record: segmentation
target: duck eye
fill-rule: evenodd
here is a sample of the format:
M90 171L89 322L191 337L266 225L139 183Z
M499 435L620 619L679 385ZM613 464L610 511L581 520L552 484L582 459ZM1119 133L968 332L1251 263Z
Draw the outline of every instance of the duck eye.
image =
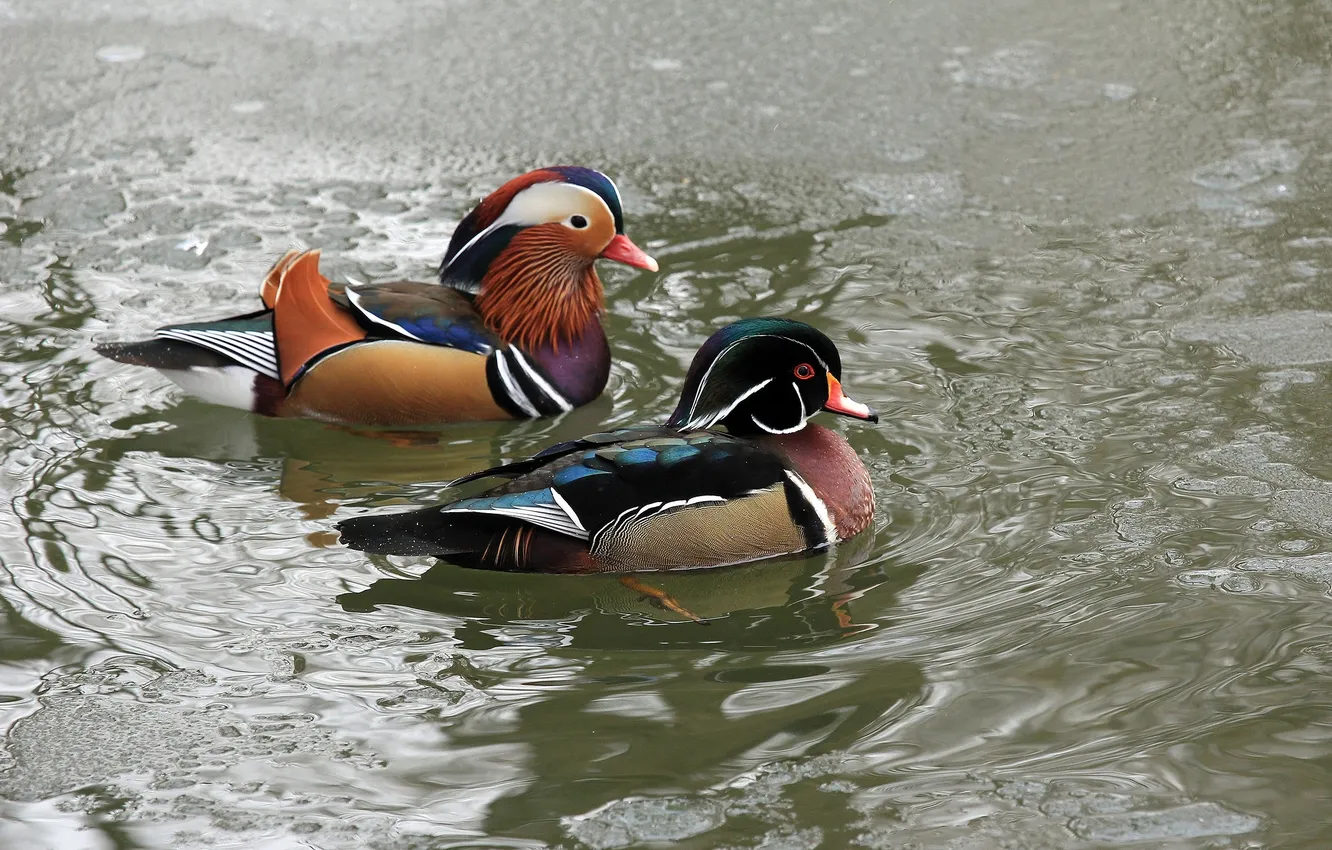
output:
M801 363L794 368L793 373L795 377L801 380L808 380L814 377L816 373L814 368L809 363Z
M588 225L588 221L583 215L574 215L568 220L571 226L576 229L585 229Z

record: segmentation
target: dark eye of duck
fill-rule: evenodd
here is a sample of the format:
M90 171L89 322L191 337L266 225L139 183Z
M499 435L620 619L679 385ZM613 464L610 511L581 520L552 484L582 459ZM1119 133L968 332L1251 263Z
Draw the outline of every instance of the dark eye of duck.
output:
M568 220L571 226L576 229L585 229L588 225L588 221L583 215L574 215Z
M808 380L814 377L816 373L815 369L808 363L801 363L794 368L793 373L796 378L802 380Z

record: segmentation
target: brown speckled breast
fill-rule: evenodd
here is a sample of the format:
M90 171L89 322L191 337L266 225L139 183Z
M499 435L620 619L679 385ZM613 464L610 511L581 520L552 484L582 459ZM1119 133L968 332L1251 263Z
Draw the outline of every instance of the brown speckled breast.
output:
M838 433L819 425L811 423L800 431L789 435L766 435L759 439L762 445L784 456L792 469L800 474L827 506L840 539L848 539L869 527L875 511L874 494L868 471L849 443Z

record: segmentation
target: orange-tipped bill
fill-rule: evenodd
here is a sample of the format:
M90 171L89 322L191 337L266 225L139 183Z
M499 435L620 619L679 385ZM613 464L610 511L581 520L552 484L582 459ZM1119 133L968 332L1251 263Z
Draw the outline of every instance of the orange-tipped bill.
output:
M873 409L862 403L856 401L845 395L839 381L829 372L828 377L829 392L828 399L822 409L837 414L868 421L874 423L878 422L878 415Z
M647 254L626 236L618 233L598 257L610 260L653 272L658 271L658 265L655 259Z

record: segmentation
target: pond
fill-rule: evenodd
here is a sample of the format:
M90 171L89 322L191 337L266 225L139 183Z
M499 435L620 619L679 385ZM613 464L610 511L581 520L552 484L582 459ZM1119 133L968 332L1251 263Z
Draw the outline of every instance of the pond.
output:
M350 6L325 0L132 3L0 1L0 431L0 846L19 848L816 848L1326 848L1332 756L1332 462L1328 462L1332 236L1332 2L781 1L768 4L398 1ZM460 215L508 176L557 161L597 166L620 184L630 235L661 261L660 274L604 267L614 366L606 397L557 420L389 432L256 417L190 400L157 374L97 358L94 343L143 335L160 324L252 310L262 272L290 246L319 247L331 278L428 279ZM366 556L337 544L338 518L438 501L445 480L594 430L665 419L694 350L719 324L757 313L803 318L838 341L848 392L883 413L880 425L834 420L870 467L880 508L874 529L828 554L652 579L707 623L693 623L609 577L528 576L469 571L423 558Z

